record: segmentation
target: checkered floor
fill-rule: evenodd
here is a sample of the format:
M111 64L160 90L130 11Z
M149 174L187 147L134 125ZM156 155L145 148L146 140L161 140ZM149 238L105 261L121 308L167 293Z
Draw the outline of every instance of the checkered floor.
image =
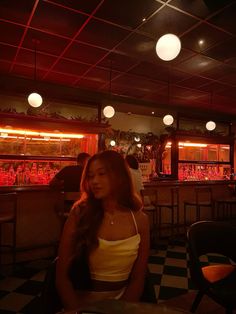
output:
M43 282L46 268L50 264L50 260L39 260L23 264L18 264L16 269L12 275L4 276L0 277L0 314L11 314L15 313L22 314L40 314L40 301L39 297ZM164 242L158 246L158 251L152 250L149 259L149 267L153 284L155 288L156 296L158 303L166 300L186 293L194 289L194 288L191 282L188 267L188 256L185 242L178 241L178 242L170 244ZM203 262L205 264L221 262L227 262L223 257L211 255L212 256L204 257Z

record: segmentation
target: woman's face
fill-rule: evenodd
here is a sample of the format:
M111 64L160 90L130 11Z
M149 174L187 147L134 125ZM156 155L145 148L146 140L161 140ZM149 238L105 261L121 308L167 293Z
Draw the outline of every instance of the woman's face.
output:
M108 175L107 171L102 162L98 160L94 160L96 161L92 161L89 167L88 172L88 180L89 186L96 199L104 199L110 196L111 192L111 186L110 179Z

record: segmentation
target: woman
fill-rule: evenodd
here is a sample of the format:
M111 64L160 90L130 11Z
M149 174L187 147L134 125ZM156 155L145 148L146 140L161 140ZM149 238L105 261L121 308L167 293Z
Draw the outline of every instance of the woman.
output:
M114 151L104 151L90 158L84 170L81 185L82 197L73 208L65 225L59 249L59 256L57 264L56 281L57 290L62 300L65 310L77 310L90 302L110 298L120 299L128 301L137 302L142 294L149 251L149 229L148 218L141 210L142 204L134 192L130 173L125 161L121 155ZM91 290L75 290L68 275L72 261L80 254L83 246L86 246L88 261L92 283Z

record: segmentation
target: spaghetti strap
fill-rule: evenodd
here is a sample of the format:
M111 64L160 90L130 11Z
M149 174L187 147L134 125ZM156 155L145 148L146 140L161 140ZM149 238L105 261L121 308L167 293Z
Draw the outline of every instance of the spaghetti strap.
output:
M133 220L135 227L137 235L139 232L138 233L138 228L136 220L134 214L132 210L130 210Z

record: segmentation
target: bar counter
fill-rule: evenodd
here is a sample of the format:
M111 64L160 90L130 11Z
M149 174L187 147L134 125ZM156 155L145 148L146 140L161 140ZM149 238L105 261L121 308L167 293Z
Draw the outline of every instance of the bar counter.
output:
M29 260L38 258L51 256L56 253L55 249L60 237L61 227L61 223L56 211L59 206L63 206L63 201L62 194L58 191L52 190L46 185L26 185L24 186L0 186L0 193L17 192L18 198L17 221L17 261ZM213 199L218 199L227 197L232 195L232 191L228 186L236 183L236 181L188 181L166 180L157 180L144 183L145 189L153 188L157 189L161 200L170 201L170 187L179 186L180 206L180 224L183 220L183 201L194 199L194 187L199 186L211 186L213 193ZM3 242L11 241L10 226L5 225L3 229ZM210 219L210 212L206 208L203 212L202 219ZM2 261L9 261L10 255L6 253ZM167 216L169 211L166 211ZM165 220L165 214L163 219Z
M61 229L60 220L56 212L56 208L62 204L63 200L60 192L49 189L49 186L43 185L31 185L27 186L0 186L0 193L17 192L17 224L16 228L17 250L17 262L21 261L37 259L43 257L48 257L56 254L55 250L60 236ZM6 244L11 241L12 230L12 226L5 224L3 228L2 242ZM9 250L6 249L2 259L4 264L5 263L11 262L11 255L9 254Z

